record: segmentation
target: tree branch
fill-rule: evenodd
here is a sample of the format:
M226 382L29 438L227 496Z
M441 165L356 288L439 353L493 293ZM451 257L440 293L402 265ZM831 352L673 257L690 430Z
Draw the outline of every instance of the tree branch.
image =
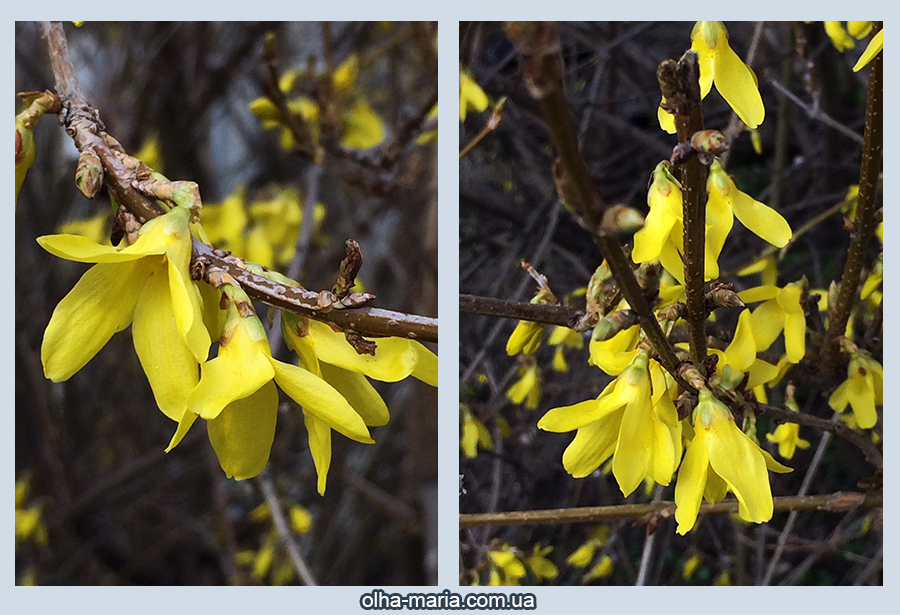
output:
M142 221L146 222L162 213L154 201L139 189L139 182L148 178L150 170L140 161L126 154L116 140L107 134L96 110L87 103L80 89L68 51L65 35L59 22L42 22L42 34L47 44L56 83L57 93L62 101L62 120L78 151L92 150L102 163L104 184L119 205L124 207ZM283 284L255 274L235 262L239 259L227 259L225 255L195 239L192 260L192 270L199 256L228 273L238 281L245 280L244 289L251 298L280 309L332 324L346 330L353 330L363 335L400 337L432 342L438 342L438 319L368 307L357 307L325 311L318 309L310 294L317 295L312 291Z
M675 502L659 502L655 503L540 510L469 514L459 514L459 529L476 527L510 525L581 523L592 523L623 519L633 519L654 515L665 518L675 517ZM864 494L856 492L838 492L830 495L773 497L775 512L798 510L819 510L833 512L844 512L855 508L864 509L883 507L883 494ZM739 504L735 498L713 504L703 503L700 508L700 514L733 514L738 512Z

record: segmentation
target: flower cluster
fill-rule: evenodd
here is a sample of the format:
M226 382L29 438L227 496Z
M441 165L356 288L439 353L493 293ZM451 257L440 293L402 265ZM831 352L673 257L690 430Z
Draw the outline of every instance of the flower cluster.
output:
M243 289L227 280L217 288L191 279L190 266L193 237L204 234L190 207L175 206L167 213L143 225L134 244L121 246L101 245L81 236L55 235L38 238L40 245L58 257L94 264L55 309L44 335L41 352L45 375L55 382L65 381L87 364L115 333L131 326L135 349L161 412L179 424L166 451L176 446L199 417L207 423L208 435L226 475L240 480L256 476L266 466L274 437L278 403L277 385L301 407L318 476L318 491L324 494L331 453L331 430L359 442L372 443L369 427L387 423L388 409L366 377L392 382L411 376L437 386L437 357L416 341L396 338L379 339L374 355L359 355L340 334L321 323L285 314L282 320L285 338L299 357L297 366L272 358L266 332ZM219 342L211 356L212 340Z

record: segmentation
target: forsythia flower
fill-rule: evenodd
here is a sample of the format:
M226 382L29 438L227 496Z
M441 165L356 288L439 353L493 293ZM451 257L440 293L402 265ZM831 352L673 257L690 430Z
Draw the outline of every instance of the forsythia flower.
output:
M584 568L590 564L594 556L596 549L602 547L608 542L612 529L608 526L601 526L591 531L589 539L567 558L567 563L578 568Z
M508 545L504 544L500 548L488 550L488 555L491 562L493 564L490 585L519 585L519 580L526 575L527 571L524 565L518 558ZM494 574L494 568L502 570L504 579L501 583L499 574Z
M655 361L650 362L647 352L640 350L633 363L594 400L590 400L571 406L556 408L546 413L537 424L540 429L555 432L577 431L576 436L563 455L563 465L576 479L589 475L611 456L613 472L623 494L628 497L648 475L658 483L668 485L681 457L681 427L674 404L669 396L666 376Z
M548 341L551 346L556 346L553 361L553 370L561 372L568 372L569 368L564 355L563 348L568 347L579 349L583 348L583 336L578 332L563 326L555 326Z
M757 85L755 76L751 70L730 47L728 31L722 22L698 21L691 32L692 48L699 56L700 74L699 81L701 98L705 98L713 84L732 109L749 128L756 128L764 120L765 110ZM660 125L671 134L675 132L674 117L660 108L659 113Z
M96 263L56 307L44 335L41 353L45 376L55 382L65 381L87 364L115 333L132 324L134 345L160 409L174 421L181 420L186 408L188 394L198 382L197 364L207 358L210 338L203 322L197 290L191 279L189 268L192 242L189 230L190 210L178 206L168 213L145 224L138 239L133 245L121 249L96 244L83 237L67 235L38 237L39 244L54 255L71 260Z
M534 545L532 553L525 558L525 563L532 573L538 582L548 579L552 579L558 577L558 568L546 556L553 551L553 547L549 546L542 548L540 542Z
M540 373L536 363L519 368L519 374L520 378L507 390L506 395L509 400L516 405L525 402L526 409L535 409L539 404L542 392L541 387Z
M789 472L793 470L780 464L738 428L729 409L704 388L699 391L699 402L693 413L694 436L689 445L679 472L675 491L677 532L683 535L694 527L703 496L710 502L721 500L730 489L739 500L739 515L744 520L759 523L770 520L773 512L773 502L766 468L779 472Z
M640 338L640 325L635 325L627 329L624 329L608 340L603 341L591 340L589 346L590 352L589 363L596 366L606 373L612 376L619 375L632 363L639 352L636 347Z
M853 68L853 71L856 72L860 70L868 64L878 53L882 51L883 45L883 28L871 40L866 49Z
M795 423L784 423L777 426L774 432L770 434L766 434L766 439L771 442L778 444L779 450L779 455L786 459L791 459L796 451L796 448L805 449L809 448L810 442L799 437L799 425Z
M702 562L702 557L695 554L688 558L688 559L684 564L682 572L682 579L690 579L693 575Z
M490 434L484 424L474 416L469 408L462 404L460 406L463 416L463 433L460 441L460 445L466 457L471 459L477 457L477 450L479 445L484 449L489 450L493 449L493 442Z
M848 368L848 377L832 394L829 399L829 404L834 411L843 412L849 403L856 421L860 428L867 429L874 427L878 418L876 406L883 406L883 370L881 365L866 353L860 352L850 357Z
M529 321L519 321L509 338L506 347L506 351L509 356L515 355L521 352L527 355L532 354L539 348L541 342L541 338L545 329L545 324Z
M607 577L611 575L614 569L614 563L609 555L604 555L600 562L596 565L582 577L580 583L585 584L597 579Z
M487 96L481 88L467 72L460 68L459 73L459 110L460 122L465 121L468 111L472 110L479 112L486 110L489 104L489 100Z
M682 256L683 250L683 206L681 186L677 179L671 175L668 162L664 161L659 163L654 170L647 200L650 211L642 228L634 234L634 247L631 257L635 263L645 263L659 258L663 267L683 284L684 278Z
M773 381L781 375L778 367L767 362L757 358L757 349L753 330L751 310L746 309L741 312L733 339L724 352L713 348L709 349L710 354L716 354L719 358L716 368L717 373L721 376L724 385L732 387L739 385L744 373L749 373L745 387L751 389Z
M786 354L790 363L798 363L806 354L806 322L804 310L800 302L802 292L801 283L791 283L780 289L774 286L762 286L748 289L737 294L746 303L764 301L752 314L752 326L757 351L764 351L768 349L781 332L784 330Z

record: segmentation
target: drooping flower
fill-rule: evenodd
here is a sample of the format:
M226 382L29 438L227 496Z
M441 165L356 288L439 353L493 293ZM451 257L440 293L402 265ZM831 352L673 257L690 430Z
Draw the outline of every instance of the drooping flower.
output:
M168 213L145 224L136 243L122 249L97 244L84 237L68 235L38 237L39 244L54 255L71 260L96 263L57 306L45 332L41 353L45 376L55 382L65 381L87 364L115 333L133 323L133 336L135 348L160 409L176 422L182 419L188 395L197 383L197 364L206 360L211 340L203 322L198 292L190 276L189 267L192 244L189 228L191 211L177 206Z
M631 256L634 263L644 263L659 259L663 267L684 285L684 277L682 255L684 251L683 244L683 206L681 186L677 179L670 172L668 162L664 161L658 164L654 171L647 199L650 210L643 227L634 234L634 248Z
M795 423L784 423L777 426L773 433L766 434L766 439L771 442L778 444L779 455L786 459L791 459L795 453L797 448L806 449L810 447L810 442L804 439L799 437L799 424Z
M536 363L532 363L519 368L519 379L507 390L506 395L509 400L515 404L522 404L524 401L526 409L533 409L537 408L541 398L542 393L540 372Z
M667 377L656 361L651 361L645 351L640 350L633 362L616 380L608 385L596 400L589 400L570 406L550 409L537 424L540 429L555 432L578 431L563 456L564 467L575 479L589 475L611 456L613 473L624 495L630 495L648 476L662 485L668 485L681 456L681 427L674 404L669 396Z
M187 400L188 408L167 450L178 444L197 417L206 419L210 439L221 465L227 476L240 480L256 476L266 465L274 437L278 400L275 382L302 408L319 477L319 492L324 493L327 467L330 462L330 430L334 429L351 439L365 443L373 443L364 420L343 395L319 375L301 367L281 362L272 357L264 327L257 317L244 291L230 285L223 285L224 294L220 306L226 313L217 356L201 365L202 376ZM327 463L315 453L327 448ZM313 441L321 446L314 450Z
M732 109L749 128L753 129L764 121L765 109L758 88L756 78L752 71L730 47L728 31L722 22L699 21L694 26L691 34L692 48L698 55L700 70L699 80L701 99L709 93L713 84ZM661 127L671 134L675 132L674 117L660 108L659 117Z
M850 405L859 428L868 429L874 427L878 419L876 406L883 406L883 370L881 365L863 350L850 357L847 379L837 387L830 397L829 402L830 407L837 412L843 412Z
M611 527L604 525L596 528L592 530L588 539L574 552L567 558L567 563L578 568L585 568L590 564L594 557L596 549L601 548L608 542L611 532Z
M506 351L509 356L513 356L521 352L527 355L534 354L540 346L542 336L546 326L545 324L531 321L519 321L510 336L507 342Z
M463 416L463 420L462 435L460 441L460 445L466 457L472 459L477 456L477 451L479 446L486 450L493 450L493 441L489 432L482 422L476 418L468 407L460 403L460 409Z
M604 555L598 563L582 577L580 583L585 584L598 579L610 576L614 570L614 563L612 559L609 555Z
M746 303L764 301L752 314L752 327L757 350L761 352L767 350L783 330L785 337L786 358L792 363L798 363L806 354L806 322L804 310L800 302L802 294L802 283L791 283L780 289L774 286L762 286L748 289L739 293L739 297Z
M713 396L709 390L704 388L699 391L699 402L693 413L693 438L688 447L679 471L675 492L677 532L683 535L694 527L703 497L712 503L721 500L729 490L733 492L739 501L739 515L743 520L759 523L768 521L773 513L773 502L766 468L776 472L789 472L793 470L780 464L739 429L730 410Z
M583 337L581 333L567 327L561 326L555 326L552 331L548 340L548 344L555 347L553 362L553 370L565 373L569 371L569 367L564 354L564 348L569 347L579 349L583 348Z
M519 580L527 574L526 568L517 556L517 554L509 545L504 543L495 548L490 549L488 552L489 559L492 564L492 573L489 585L510 585L519 586ZM499 573L502 570L502 580Z

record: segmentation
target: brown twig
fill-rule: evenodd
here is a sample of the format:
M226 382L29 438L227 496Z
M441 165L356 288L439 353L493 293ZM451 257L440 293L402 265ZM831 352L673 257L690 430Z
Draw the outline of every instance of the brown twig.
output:
M583 523L593 523L614 520L640 518L650 514L673 518L676 509L674 501L643 504L633 504L559 509L467 514L459 514L459 528L512 525ZM830 495L773 497L775 511L780 512L796 510L816 510L842 512L855 508L877 508L883 506L883 494L864 494L853 492L838 492ZM735 498L713 504L703 503L700 508L700 514L733 514L738 512L739 504Z
M584 316L584 312L563 305L553 304L534 304L526 302L518 302L479 296L459 294L459 312L464 313L475 314L545 323L568 327L574 329Z
M859 290L862 272L865 265L866 252L876 227L875 211L878 179L881 168L883 144L883 53L878 53L870 62L864 139L857 206L846 264L842 277L837 300L830 309L828 319L829 324L820 354L822 374L828 379L836 368L839 349L838 340L844 333L851 311L859 299ZM882 29L882 22L873 22L873 34Z

